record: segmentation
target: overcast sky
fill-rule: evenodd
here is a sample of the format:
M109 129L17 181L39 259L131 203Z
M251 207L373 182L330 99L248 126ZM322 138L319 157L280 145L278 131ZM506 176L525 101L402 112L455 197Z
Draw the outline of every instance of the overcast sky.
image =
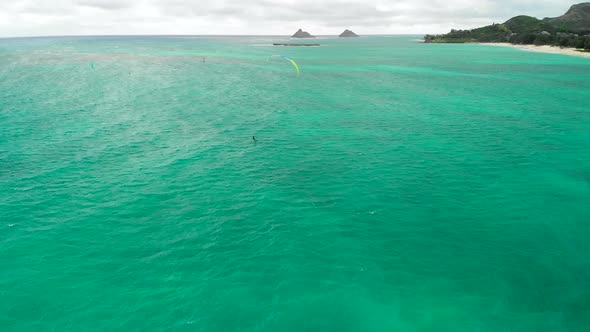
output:
M540 18L561 15L573 4L572 0L0 0L0 37L18 36L61 35L156 34L291 34L300 27L314 34L338 34L346 27L360 34L374 34L437 33L446 32L452 28L470 28L503 21L520 14L529 14Z

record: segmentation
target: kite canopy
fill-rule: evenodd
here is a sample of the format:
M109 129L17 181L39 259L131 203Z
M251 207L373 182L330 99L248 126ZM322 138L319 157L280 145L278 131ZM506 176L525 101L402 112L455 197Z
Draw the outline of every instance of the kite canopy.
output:
M294 60L289 57L285 55L274 55L270 57L280 57L285 59L291 63L294 67L296 71L297 76L301 75L300 74L300 70L298 65Z

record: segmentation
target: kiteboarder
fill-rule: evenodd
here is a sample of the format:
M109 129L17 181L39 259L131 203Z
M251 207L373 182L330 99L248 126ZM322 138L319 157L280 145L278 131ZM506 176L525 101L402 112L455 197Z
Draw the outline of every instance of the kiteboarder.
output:
M253 141L256 142L257 142L257 140L255 136L252 136Z

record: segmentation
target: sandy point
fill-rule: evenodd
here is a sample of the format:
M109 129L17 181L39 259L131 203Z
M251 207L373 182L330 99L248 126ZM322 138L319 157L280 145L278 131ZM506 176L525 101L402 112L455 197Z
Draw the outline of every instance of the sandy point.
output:
M556 54L575 56L581 57L590 58L590 52L581 52L574 48L564 48L556 46L544 45L537 46L535 45L518 45L507 43L476 43L479 45L494 46L509 47L519 49L526 51L539 52L543 53Z

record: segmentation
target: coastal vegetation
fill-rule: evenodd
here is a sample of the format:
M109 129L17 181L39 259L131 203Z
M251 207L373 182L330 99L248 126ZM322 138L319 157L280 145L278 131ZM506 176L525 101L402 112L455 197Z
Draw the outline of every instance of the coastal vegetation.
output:
M501 24L495 24L479 28L467 30L452 30L448 34L436 35L426 35L424 38L426 43L470 43L475 42L484 43L499 42L517 44L540 45L549 45L590 50L590 3L583 3L572 6L568 12L562 16L555 18L547 18L540 20L534 17L522 15L513 18Z

